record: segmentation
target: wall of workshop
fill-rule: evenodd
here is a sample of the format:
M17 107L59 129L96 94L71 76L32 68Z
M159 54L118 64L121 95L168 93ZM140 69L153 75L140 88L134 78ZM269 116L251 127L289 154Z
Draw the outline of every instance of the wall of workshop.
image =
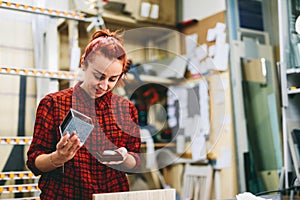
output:
M0 15L0 24L1 28L0 37L0 65L27 67L34 68L34 54L32 32L31 22L29 14L11 11L1 10ZM0 136L13 136L17 135L18 112L19 90L19 76L0 75L0 96L1 100L0 109L1 112L0 117ZM225 0L219 0L211 5L208 0L190 0L188 1L183 1L183 19L192 19L190 18L202 19L225 9ZM36 105L35 78L28 78L26 105L26 135L32 135L34 116ZM11 151L12 147L8 145L6 146L0 146L2 152L0 159L0 168L2 170ZM138 49L140 44L131 44L131 46L127 46L127 49ZM229 191L230 195L236 191ZM65 8L60 6L59 9L63 9ZM140 54L140 52L132 52L135 53Z

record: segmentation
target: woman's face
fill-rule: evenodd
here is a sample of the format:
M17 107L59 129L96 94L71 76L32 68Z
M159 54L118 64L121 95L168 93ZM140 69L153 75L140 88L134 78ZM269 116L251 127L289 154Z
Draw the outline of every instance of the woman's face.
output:
M116 59L111 60L100 54L101 55L97 55L93 58L93 62L89 62L87 66L83 66L83 69L85 73L84 80L81 86L90 96L92 98L96 98L100 97L114 88L122 74L122 62Z

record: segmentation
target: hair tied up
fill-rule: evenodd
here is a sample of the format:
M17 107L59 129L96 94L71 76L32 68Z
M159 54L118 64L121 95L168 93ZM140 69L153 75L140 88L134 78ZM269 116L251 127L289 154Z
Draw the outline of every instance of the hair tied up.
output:
M115 32L110 32L110 30L106 29L102 29L104 30L100 30L96 32L92 35L91 41L92 41L97 38L102 37L106 38L109 37L113 38L120 42L123 46L123 41L121 37L121 35L119 35L117 31Z

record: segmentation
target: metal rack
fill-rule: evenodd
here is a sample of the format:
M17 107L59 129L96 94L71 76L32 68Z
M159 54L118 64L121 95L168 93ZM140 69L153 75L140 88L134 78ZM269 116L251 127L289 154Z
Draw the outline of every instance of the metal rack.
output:
M18 137L0 137L0 145L2 144L6 144L21 145L30 145L32 138L33 137L20 136ZM1 178L1 172L0 174L0 180Z
M69 11L65 11L52 9L45 8L33 6L25 4L22 4L4 1L0 1L0 8L3 8L11 10L24 12L36 14L46 15L46 16L63 18L68 19L82 21L92 21L92 18L85 18L85 15L82 13Z
M73 72L65 71L49 71L40 69L24 68L11 67L7 67L0 66L0 74L7 75L18 75L26 79L26 77L35 77L44 78L57 79L76 80L78 77L77 73ZM0 194L17 193L36 192L40 192L39 188L37 183L27 184L23 184L7 185L0 185ZM0 181L15 180L32 180L37 181L39 177L35 176L29 171L14 171L12 172L0 172ZM28 136L0 136L0 145L30 145L31 141L32 141L32 137ZM31 198L25 198L28 199L40 199L37 197L33 197ZM24 125L19 125L19 127L23 127Z
M21 75L33 77L47 78L56 79L75 80L78 78L78 74L76 72L64 71L49 71L41 69L27 68L8 67L0 66L0 74L15 75Z
M0 188L0 194L18 193L35 192L35 193L40 192L40 190L37 183L26 184L22 183L23 184L5 185L1 185ZM34 175L32 172L28 171L16 171L12 172L1 172L0 175L0 181L15 180L38 180L39 177ZM39 199L39 197L31 197L29 198L24 198L27 199Z
M28 192L38 192L40 191L38 187L38 186L37 182L36 184L30 184L14 185L10 185L0 186L0 193L7 194L7 193L11 193Z
M31 171L15 171L13 172L0 172L0 180L12 180L29 179L38 179L39 177L34 175Z
M18 154L24 151L24 145L30 145L33 137L25 136L25 119L26 89L27 76L28 77L44 78L54 80L76 80L79 78L77 72L65 71L49 71L51 70L14 66L0 66L0 75L14 75L20 77L19 114L18 117L18 130L17 136L0 136L0 145L13 145L13 150L17 150ZM38 187L38 181L39 177L34 175L31 171L20 171L23 167L16 167L20 170L11 171L6 168L5 172L0 172L0 180L3 185L0 185L0 196L3 197L6 195L14 194L15 199L39 199L38 195L40 191ZM79 12L67 11L38 7L30 5L16 3L5 1L0 1L0 9L4 9L34 14L43 15L55 18L62 18L68 20L88 22L93 22L97 17L86 18L84 14ZM25 193L32 193L31 197L25 197ZM5 185L5 181L13 182L13 184ZM23 164L23 158L19 158L18 162Z
M35 176L31 171L11 171L9 172L0 172L0 181L10 181L12 180L16 181L14 185L1 185L0 188L0 195L2 194L17 193L22 193L33 192L35 193L40 192L37 181L39 178L39 176ZM32 142L32 137L0 137L0 145L28 145ZM32 180L35 182L30 184L25 184L23 180ZM29 198L24 198L27 199L39 199L39 197L27 197Z

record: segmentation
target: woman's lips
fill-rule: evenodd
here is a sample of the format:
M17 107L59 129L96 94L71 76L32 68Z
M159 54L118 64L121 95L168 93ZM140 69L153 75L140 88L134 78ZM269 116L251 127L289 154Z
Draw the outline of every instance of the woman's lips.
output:
M102 89L98 90L100 89L96 89L96 95L99 95L104 93L104 90L100 90Z

